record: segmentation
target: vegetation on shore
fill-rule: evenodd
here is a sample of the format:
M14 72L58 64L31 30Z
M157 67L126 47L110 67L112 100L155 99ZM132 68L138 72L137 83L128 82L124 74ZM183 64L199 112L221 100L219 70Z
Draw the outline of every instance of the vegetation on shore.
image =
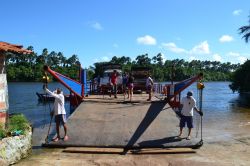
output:
M182 59L167 60L163 61L163 55L160 53L151 58L146 54L138 55L135 60L131 60L131 58L123 56L119 57L114 56L109 62L100 62L96 63L88 68L88 79L92 79L95 77L102 75L102 64L109 63L113 63L122 65L123 70L128 72L131 70L131 66L146 66L152 68L152 74L153 78L157 81L167 81L171 80L171 74L174 70L173 80L177 81L185 79L200 72L204 72L205 81L230 81L232 77L232 72L239 68L240 64L223 63L216 61L207 61L193 60L189 62ZM45 47L40 55L34 52L35 53L24 55L18 54L8 53L6 58L7 70L7 75L8 81L41 81L43 74L43 67L45 63L54 70L71 78L77 80L78 78L78 72L79 66L77 65L78 59L77 55L73 55L68 58L65 57L62 52L58 52L53 51L49 53ZM27 48L33 51L33 47L31 46Z
M14 115L9 118L9 122L8 123L7 128L4 128L3 124L0 124L0 139L1 139L8 136L22 135L26 133L26 132L30 130L30 125L28 121L23 114L17 114L19 115Z
M8 81L18 82L19 81L24 81L28 82L41 81L44 74L43 67L46 63L49 66L54 70L72 78L75 79L78 77L78 66L74 64L78 61L78 57L75 55L70 56L72 57L66 58L61 51L57 53L53 51L49 53L47 49L43 49L42 54L38 56L38 53L26 54L21 54L7 53L6 58L7 73L7 77ZM33 48L34 47L30 46L26 49L34 51L33 50Z
M173 78L174 81L179 81L188 78L193 75L203 72L205 81L231 81L232 72L239 68L240 64L232 64L229 62L223 63L216 61L207 61L193 60L189 62L182 59L167 60L163 61L163 55L160 53L150 59L148 54L138 55L133 62L129 57L118 57L114 56L109 62L110 63L121 64L123 71L130 71L131 66L144 66L148 67L152 69L152 74L153 78L157 81L169 81ZM108 62L100 62L93 65L96 66L92 68L94 71L94 77L96 77L102 73L101 66ZM171 75L173 70L173 76Z
M237 91L241 93L245 93L245 92L249 93L250 91L250 60L248 60L242 65L241 65L239 69L234 72L232 79L232 83L230 86L230 87L234 92ZM244 35L242 37L245 41L247 44L250 38L250 15L249 18L249 24L241 27L238 29L240 33L240 34Z

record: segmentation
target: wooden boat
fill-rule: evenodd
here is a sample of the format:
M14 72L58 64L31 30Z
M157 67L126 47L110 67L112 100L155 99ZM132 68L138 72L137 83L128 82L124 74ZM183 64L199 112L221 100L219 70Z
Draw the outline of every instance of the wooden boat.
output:
M41 102L48 101L54 101L54 97L51 96L47 94L41 93L36 92L36 94L38 97L38 101L43 101ZM64 95L65 99L65 101L69 101L70 99L70 95Z

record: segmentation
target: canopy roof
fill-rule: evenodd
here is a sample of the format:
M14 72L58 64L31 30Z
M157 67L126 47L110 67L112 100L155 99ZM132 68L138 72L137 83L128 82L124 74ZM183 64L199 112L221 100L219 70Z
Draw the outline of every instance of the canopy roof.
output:
M18 53L29 54L33 52L31 50L23 49L23 46L21 45L12 44L5 42L1 42L0 40L0 52L14 52Z

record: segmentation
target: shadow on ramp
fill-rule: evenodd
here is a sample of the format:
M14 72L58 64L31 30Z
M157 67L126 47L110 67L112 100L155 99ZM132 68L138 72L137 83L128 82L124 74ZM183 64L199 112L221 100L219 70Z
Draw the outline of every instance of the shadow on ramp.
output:
M159 114L162 111L166 104L166 102L152 102L145 116L134 133L125 147L125 149L129 149L133 147L133 146L138 140L146 130ZM127 153L127 150L125 150L125 153Z

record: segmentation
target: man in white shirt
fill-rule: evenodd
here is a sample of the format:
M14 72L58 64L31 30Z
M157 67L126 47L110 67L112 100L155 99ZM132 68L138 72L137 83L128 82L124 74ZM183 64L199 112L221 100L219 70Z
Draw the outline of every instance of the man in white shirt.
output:
M46 92L47 93L55 98L54 105L54 111L53 111L55 116L56 128L57 136L52 140L55 142L59 141L60 137L60 135L59 128L61 123L63 124L65 135L63 139L65 141L69 140L68 139L67 133L66 118L66 113L64 105L64 96L61 89L59 88L55 89L57 90L53 92L49 91L45 86L44 88Z
M154 84L153 80L150 76L150 74L148 74L148 77L146 81L146 88L149 95L149 99L148 97L147 101L151 101L152 96L153 84Z
M181 137L183 129L187 123L188 130L189 129L187 138L185 139L190 140L191 138L191 131L193 127L193 110L197 111L201 116L203 116L203 112L198 110L196 106L196 101L193 97L193 92L191 91L190 90L187 94L187 96L182 98L180 106L181 110L180 128L180 132L179 137Z

